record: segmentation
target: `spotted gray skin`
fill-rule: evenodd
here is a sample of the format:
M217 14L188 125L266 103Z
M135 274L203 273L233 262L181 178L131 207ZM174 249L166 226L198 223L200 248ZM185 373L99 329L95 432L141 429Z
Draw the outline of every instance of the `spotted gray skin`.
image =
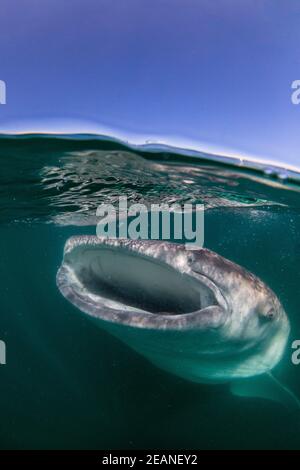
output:
M68 240L65 247L63 262L57 274L57 285L61 292L71 303L90 316L102 327L119 338L159 367L189 380L207 383L227 382L237 379L263 374L271 370L280 360L284 352L290 329L288 319L280 302L272 290L257 277L240 266L207 249L187 250L184 245L159 241L150 241L100 238L91 236L78 236Z

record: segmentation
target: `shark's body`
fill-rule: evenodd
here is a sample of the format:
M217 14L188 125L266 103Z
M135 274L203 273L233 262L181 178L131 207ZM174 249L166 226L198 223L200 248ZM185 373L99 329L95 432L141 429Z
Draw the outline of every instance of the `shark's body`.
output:
M238 265L207 249L189 250L183 245L157 241L101 239L95 237L83 236L71 238L66 244L63 263L57 274L57 285L64 296L81 310L95 319L98 323L159 367L189 380L205 383L236 382L269 373L282 357L290 330L288 319L280 302L272 290L258 278Z

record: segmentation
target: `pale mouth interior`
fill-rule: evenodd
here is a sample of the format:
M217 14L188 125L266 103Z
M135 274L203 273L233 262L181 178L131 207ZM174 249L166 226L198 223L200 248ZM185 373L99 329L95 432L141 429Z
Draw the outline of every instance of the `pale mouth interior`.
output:
M218 303L212 290L198 280L158 260L116 247L109 247L100 245L99 247L83 247L77 248L69 260L75 275L79 281L89 293L117 302L128 307L132 307L156 314L184 314L196 311Z

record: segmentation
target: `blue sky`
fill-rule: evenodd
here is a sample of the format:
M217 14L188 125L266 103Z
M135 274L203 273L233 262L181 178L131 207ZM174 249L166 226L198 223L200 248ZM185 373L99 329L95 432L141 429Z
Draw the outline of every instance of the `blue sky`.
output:
M231 149L241 153L271 158L300 166L300 107L291 103L291 83L300 77L300 1L294 0L142 0L1 0L0 21L0 79L5 80L7 87L7 105L0 105L0 130L100 131L108 128L127 135L140 135L142 139L166 138L169 142L195 142L225 151Z

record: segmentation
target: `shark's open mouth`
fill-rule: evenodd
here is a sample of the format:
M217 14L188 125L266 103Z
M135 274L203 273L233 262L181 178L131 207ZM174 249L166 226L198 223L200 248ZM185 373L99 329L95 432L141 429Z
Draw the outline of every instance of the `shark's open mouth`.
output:
M92 246L82 246L69 260L73 273L83 288L92 295L112 301L125 306L157 314L178 315L198 311L212 305L217 304L214 294L208 287L189 275L180 271L156 258L146 256L138 252L130 251L119 246L108 246L103 244Z

